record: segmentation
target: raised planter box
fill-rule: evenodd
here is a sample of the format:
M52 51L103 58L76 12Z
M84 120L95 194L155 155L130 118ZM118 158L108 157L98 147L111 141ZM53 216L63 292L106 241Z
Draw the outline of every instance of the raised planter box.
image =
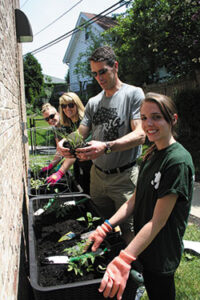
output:
M63 203L67 201L74 201L79 204L74 207L68 215L63 216L57 219L53 211L48 219L48 214L38 217L33 214L49 202L49 197L35 197L30 200L29 213L29 247L30 269L30 281L34 294L36 300L73 300L84 299L93 300L104 299L103 295L97 291L100 284L103 274L96 271L96 266L102 263L102 258L106 266L119 252L124 247L124 243L119 234L120 233L113 233L108 236L102 246L108 249L99 262L97 257L94 264L95 271L82 275L77 274L74 278L73 271L69 272L66 265L57 265L53 264L47 265L43 263L46 256L52 256L62 254L64 248L72 246L80 241L80 235L88 231L86 223L81 224L76 219L80 216L86 216L86 212L91 212L93 216L98 216L88 196L84 194L76 194L72 195L59 196L59 201ZM124 300L134 300L138 285L133 279L129 278L123 297ZM71 240L58 243L59 238L68 231L72 231L76 233L76 237ZM68 227L73 220L80 224L76 227ZM91 229L95 229L97 225L102 223L102 220L97 220ZM46 283L46 278L52 274L52 279ZM79 203L84 199L83 203ZM64 224L64 232L62 224Z

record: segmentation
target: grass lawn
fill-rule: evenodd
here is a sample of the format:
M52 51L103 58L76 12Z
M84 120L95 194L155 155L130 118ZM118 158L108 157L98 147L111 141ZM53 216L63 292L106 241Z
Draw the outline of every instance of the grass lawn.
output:
M31 124L33 125L33 117L32 119L28 116L27 115L27 119L28 135L29 145L34 144L32 145L41 146L55 146L55 141L53 131L51 130L51 126L40 116L38 116L34 117L35 123L34 122L34 127L31 127L30 123Z
M176 294L176 300L200 300L200 257L196 255L193 255L185 251L182 257L181 262L175 274ZM200 241L200 229L197 225L191 224L189 223L185 233L184 238L186 240L196 241ZM147 294L145 292L141 299L142 300L148 300Z

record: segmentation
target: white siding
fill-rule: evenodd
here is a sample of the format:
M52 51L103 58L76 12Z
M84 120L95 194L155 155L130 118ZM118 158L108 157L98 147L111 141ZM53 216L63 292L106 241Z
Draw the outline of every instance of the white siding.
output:
M69 66L70 88L71 91L78 92L80 89L80 83L81 81L84 85L84 89L86 89L87 83L91 81L92 77L79 77L74 73L75 67L76 62L77 64L78 58L80 53L84 53L89 45L90 41L89 37L86 41L85 36L85 30L81 30L76 33L72 36L70 41L66 52L64 57L63 62L68 64ZM90 25L90 30L96 35L100 35L100 33L104 31L102 27L101 27L95 23L94 23ZM81 13L77 22L76 27L80 26L80 25L86 21L88 21L88 19L85 15Z
M79 91L80 87L80 80L83 84L85 81L87 82L91 80L91 78L85 77L79 77L74 73L75 67L76 62L77 64L78 58L80 53L84 53L86 50L90 42L90 39L86 40L85 39L85 30L81 31L77 35L76 41L73 46L74 46L73 49L74 49L71 55L70 60L69 70L70 74L70 87L71 91ZM95 34L100 34L98 31L93 28L92 29ZM84 87L86 87L85 84Z

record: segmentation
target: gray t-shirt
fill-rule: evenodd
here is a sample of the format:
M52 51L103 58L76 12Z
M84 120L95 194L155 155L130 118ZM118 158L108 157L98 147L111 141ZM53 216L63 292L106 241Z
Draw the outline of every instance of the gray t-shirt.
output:
M144 99L144 94L141 88L133 86L123 83L120 89L111 97L106 97L104 91L92 98L88 102L85 109L85 114L81 124L90 128L92 132L92 140L103 141L112 141L124 136L132 131L130 124L133 119L140 119L140 108L141 100ZM111 169L123 166L136 160L141 153L141 146L138 146L129 150L111 153L102 155L93 161L95 164L104 170Z

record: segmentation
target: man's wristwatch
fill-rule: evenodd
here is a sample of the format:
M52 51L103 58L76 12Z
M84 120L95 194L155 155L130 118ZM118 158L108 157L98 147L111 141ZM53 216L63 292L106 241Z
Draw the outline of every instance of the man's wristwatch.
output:
M110 154L112 151L111 147L109 142L105 142L106 147L104 151L105 154Z

